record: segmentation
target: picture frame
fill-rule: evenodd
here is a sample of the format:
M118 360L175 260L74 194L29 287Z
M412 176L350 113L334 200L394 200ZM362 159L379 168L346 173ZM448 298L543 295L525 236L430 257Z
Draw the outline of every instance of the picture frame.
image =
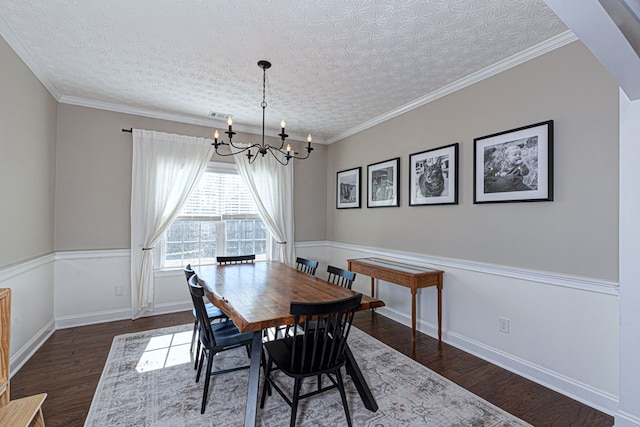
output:
M458 204L458 159L459 143L448 145L412 154L409 157L409 206L441 205L448 204Z
M336 187L336 209L346 209L361 208L361 167L360 167L350 169L337 172Z
M553 201L553 120L546 121L474 139L474 204L487 203Z
M367 168L367 208L384 207L399 207L399 174L400 158L397 157L392 159L368 165Z

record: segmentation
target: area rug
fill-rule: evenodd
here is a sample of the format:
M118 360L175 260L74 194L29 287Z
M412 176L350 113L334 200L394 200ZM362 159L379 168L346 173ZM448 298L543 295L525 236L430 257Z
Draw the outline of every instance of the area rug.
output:
M201 416L200 409L204 382L195 383L195 373L189 351L193 324L117 336L114 340L84 427L146 426L163 427L204 426L229 427L243 425L248 377L248 369L213 377L206 412ZM344 375L353 426L387 427L392 426L465 426L523 427L529 425L455 384L354 327L349 338L350 347L380 408L375 413L366 409L348 376ZM301 401L297 419L297 426L345 426L346 422L339 394L335 389ZM275 393L267 399L264 409L258 409L258 425L264 427L289 426L290 409L279 396ZM240 348L216 356L214 370L245 364L248 360L245 349ZM283 385L293 383L285 377L281 377ZM315 387L315 380L309 380L309 387Z

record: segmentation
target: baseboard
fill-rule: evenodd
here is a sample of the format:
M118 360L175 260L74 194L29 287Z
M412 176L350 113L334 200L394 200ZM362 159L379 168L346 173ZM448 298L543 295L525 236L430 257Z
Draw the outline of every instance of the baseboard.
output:
M113 310L70 316L60 317L55 320L56 330L102 323L114 321L132 319L132 312L130 308ZM191 310L192 306L188 303L173 303L169 304L156 304L153 316Z
M21 368L49 338L55 331L55 323L52 319L35 335L10 358L10 376L13 377L13 375L21 369Z
M623 411L619 411L615 415L614 427L640 427L640 418L636 416L627 413Z

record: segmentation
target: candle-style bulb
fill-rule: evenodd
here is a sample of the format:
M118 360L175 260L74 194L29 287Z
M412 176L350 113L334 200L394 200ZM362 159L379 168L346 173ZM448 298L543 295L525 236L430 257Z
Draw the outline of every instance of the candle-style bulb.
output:
M229 116L227 122L228 126L232 126L232 122L233 123L231 116L230 118Z
M290 144L287 144L286 151L289 152L291 151L291 147Z
M214 138L217 142L218 137L219 139L219 134L218 130L215 130L214 134Z
M312 137L310 133L307 138L308 143L310 144L312 141Z
M286 125L285 121L283 120L285 119L282 119L280 125L282 129L284 129Z

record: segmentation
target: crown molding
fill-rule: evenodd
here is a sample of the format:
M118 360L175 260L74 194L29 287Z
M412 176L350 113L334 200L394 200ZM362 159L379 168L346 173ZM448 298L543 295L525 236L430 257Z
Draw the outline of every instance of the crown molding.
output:
M174 114L133 107L122 104L111 103L72 96L62 96L58 101L63 104L73 105L139 116L182 123L197 125L211 128L226 129L227 127L226 120L213 119L207 119L184 115ZM259 126L252 126L234 123L233 127L235 131L249 134L262 135L262 128ZM290 134L288 140L306 142L308 135ZM274 132L274 138L277 134L278 130ZM323 143L323 141L313 141L319 143ZM267 133L266 136L271 136Z
M376 125L422 106L495 75L556 49L578 40L577 36L569 30L535 45L528 49L518 53L481 70L467 76L402 106L361 124L337 135L327 140L326 143L330 144L363 131Z

